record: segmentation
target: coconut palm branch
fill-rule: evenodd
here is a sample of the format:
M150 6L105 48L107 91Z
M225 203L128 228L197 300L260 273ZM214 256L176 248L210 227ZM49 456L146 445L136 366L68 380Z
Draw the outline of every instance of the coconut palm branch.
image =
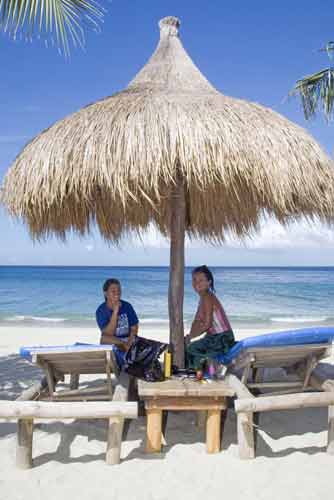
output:
M299 95L303 106L304 115L307 120L315 116L318 111L322 110L326 118L329 122L333 118L334 100L334 68L331 66L323 70L314 74L305 77L297 81L295 86L289 95ZM327 52L328 57L332 60L334 51L334 42L328 42L326 46L319 51L323 52Z
M71 42L74 46L84 46L84 31L83 26L90 25L93 29L97 29L104 13L104 9L93 0L0 0L0 30L8 33L15 39L18 35L22 35L29 40L36 36L44 38L57 46L65 55L69 55Z

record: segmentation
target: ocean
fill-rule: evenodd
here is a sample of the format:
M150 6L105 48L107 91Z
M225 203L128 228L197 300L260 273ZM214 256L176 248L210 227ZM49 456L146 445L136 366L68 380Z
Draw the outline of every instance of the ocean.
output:
M95 326L95 309L103 301L102 286L105 279L112 277L118 278L122 284L122 298L132 303L140 319L140 323L159 328L168 326L168 267L60 267L0 266L0 325L69 326ZM334 325L334 267L295 268L269 268L211 267L215 278L216 294L222 301L233 328L254 328L258 327L270 329L279 327L283 329L320 325ZM186 326L190 325L197 306L198 298L191 286L191 268L186 268L185 279L184 317Z

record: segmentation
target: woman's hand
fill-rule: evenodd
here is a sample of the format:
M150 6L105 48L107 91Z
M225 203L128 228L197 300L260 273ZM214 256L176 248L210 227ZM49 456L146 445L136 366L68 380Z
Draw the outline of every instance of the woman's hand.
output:
M190 334L187 334L184 339L185 341L186 346L187 346L189 345L191 341L191 337Z
M117 298L116 300L111 302L112 309L114 313L118 314L121 304L119 300Z
M130 348L132 344L133 340L133 339L130 338L124 345L124 348L125 352L129 352L128 351Z

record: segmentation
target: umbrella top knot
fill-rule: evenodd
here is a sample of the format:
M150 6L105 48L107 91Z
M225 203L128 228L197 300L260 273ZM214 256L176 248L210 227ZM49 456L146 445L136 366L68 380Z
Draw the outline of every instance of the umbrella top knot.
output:
M162 39L162 37L173 36L178 36L179 29L180 25L180 21L177 17L169 16L164 18L159 21L160 35Z

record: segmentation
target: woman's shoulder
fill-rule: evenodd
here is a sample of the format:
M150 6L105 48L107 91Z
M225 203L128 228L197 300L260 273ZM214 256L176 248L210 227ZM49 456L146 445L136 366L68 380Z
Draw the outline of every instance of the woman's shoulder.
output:
M124 306L124 309L133 309L133 307L131 303L127 301L124 301L122 298L121 300L121 304L123 308Z
M201 308L209 305L211 306L215 304L215 296L211 293L209 293L201 297L199 304L199 308Z
M96 310L96 314L106 312L107 308L106 302L105 301L99 305Z
M221 308L223 307L222 304L221 300L214 294L212 294L212 298L213 304L217 307L221 307Z

